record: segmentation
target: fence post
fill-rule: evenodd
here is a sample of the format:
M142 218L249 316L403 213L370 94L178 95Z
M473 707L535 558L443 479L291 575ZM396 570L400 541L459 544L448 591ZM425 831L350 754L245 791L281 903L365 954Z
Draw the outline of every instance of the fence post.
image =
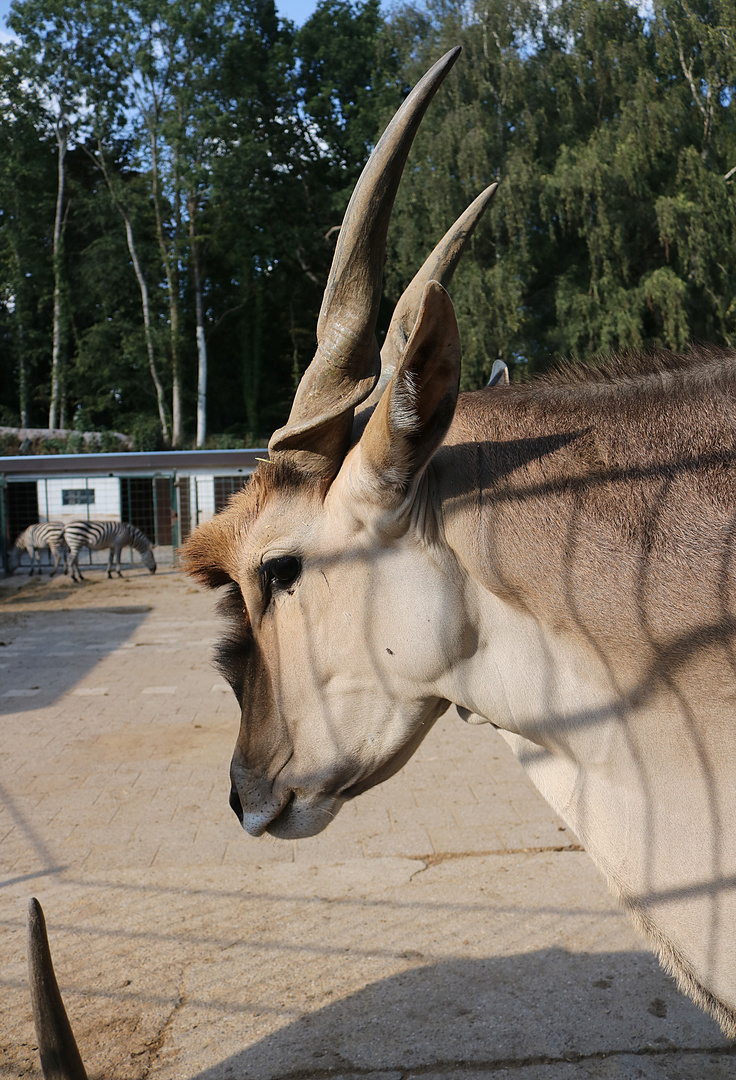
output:
M8 485L5 473L0 475L0 560L4 574L8 574L7 538L6 533L6 524L7 520L6 511L6 502Z
M90 505L88 495L85 496L86 506L86 520L90 521ZM88 548L88 562L91 567L93 564L93 552L91 548ZM88 493L89 489L89 478L85 476L85 492Z
M179 545L179 521L181 509L180 504L180 489L176 470L169 476L170 484L170 496L171 516L172 538L172 563L176 566L177 556L177 552Z
M152 481L152 492L154 536L153 537L153 542L156 547L158 544L158 511L157 488L157 474L154 474Z

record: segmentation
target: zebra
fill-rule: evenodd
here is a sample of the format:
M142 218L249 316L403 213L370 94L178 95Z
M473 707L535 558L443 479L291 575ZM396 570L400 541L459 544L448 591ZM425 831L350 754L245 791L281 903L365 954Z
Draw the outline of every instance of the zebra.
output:
M78 563L79 553L82 547L87 547L92 551L110 549L107 565L107 576L111 579L114 560L117 564L117 575L123 577L120 569L121 553L124 546L131 545L140 553L143 562L152 574L156 572L156 566L151 542L140 529L130 523L111 521L80 520L66 524L64 528L64 538L70 553L70 565L73 581L83 580Z
M48 548L54 560L54 565L50 576L54 576L58 568L60 557L63 561L63 571L66 575L68 571L67 559L68 548L64 540L64 524L56 522L43 522L28 526L16 539L8 555L8 572L12 574L20 564L23 550L29 554L31 563L29 576L33 575L36 564L40 576L42 572L40 554L41 550Z

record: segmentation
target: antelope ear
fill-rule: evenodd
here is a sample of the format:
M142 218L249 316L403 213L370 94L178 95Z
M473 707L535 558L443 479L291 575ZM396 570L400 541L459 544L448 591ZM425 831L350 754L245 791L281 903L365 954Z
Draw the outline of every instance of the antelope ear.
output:
M358 445L361 485L376 492L384 501L389 490L400 499L424 469L444 437L453 419L459 388L461 349L456 317L449 295L436 280L426 284L416 322L399 364L366 427Z
M184 572L209 588L217 588L230 583L233 579L233 565L235 561L235 539L233 526L226 511L200 525L193 531L180 550L180 564Z

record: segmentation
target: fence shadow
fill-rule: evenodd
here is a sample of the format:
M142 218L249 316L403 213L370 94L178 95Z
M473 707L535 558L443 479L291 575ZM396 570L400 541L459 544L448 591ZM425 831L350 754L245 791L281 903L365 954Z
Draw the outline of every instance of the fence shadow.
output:
M68 608L55 610L49 607L54 598L52 590L24 591L13 597L4 598L0 608L0 716L38 710L50 706L92 672L101 659L121 647L145 619L150 609L147 605L123 605L106 608ZM16 604L22 605L22 610L14 610Z
M693 1062L693 1052L709 1053L711 1061L701 1060L692 1076L720 1078L736 1067L736 1046L725 1039L715 1023L675 989L652 955L641 952L578 954L555 948L484 960L458 959L418 968L381 980L349 997L303 1017L213 1067L196 1074L196 1080L222 1080L227 1077L267 1080L274 1077L302 1076L312 1078L365 1075L382 1070L423 1075L459 1075L485 1069L492 1071L563 1062L577 1062L616 1055L657 1057L678 1077L677 1061ZM619 1076L614 1067L604 1075Z

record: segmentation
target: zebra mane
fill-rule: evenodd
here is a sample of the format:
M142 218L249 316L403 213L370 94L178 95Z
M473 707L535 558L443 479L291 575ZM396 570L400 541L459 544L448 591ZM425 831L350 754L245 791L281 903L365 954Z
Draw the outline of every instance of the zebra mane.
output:
M153 546L148 537L136 526L130 523L126 523L130 533L130 543L139 553L143 553Z

